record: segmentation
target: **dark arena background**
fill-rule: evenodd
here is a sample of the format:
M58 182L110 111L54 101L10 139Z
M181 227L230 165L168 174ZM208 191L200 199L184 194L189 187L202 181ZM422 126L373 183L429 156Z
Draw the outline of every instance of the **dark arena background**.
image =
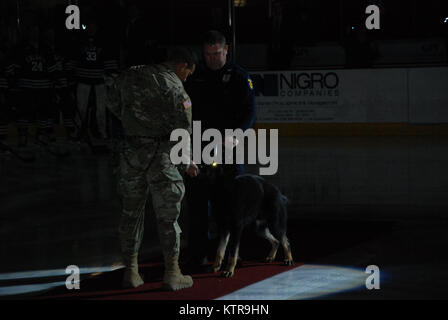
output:
M0 258L0 300L100 299L108 300L189 300L190 307L206 306L205 300L238 300L232 304L270 305L275 300L382 300L447 299L448 277L448 1L444 0L225 0L167 0L163 1L91 0L0 0L0 7ZM174 292L161 291L163 264L154 214L149 201L146 209L144 237L138 263L146 284L136 289L120 289L123 272L118 235L121 207L117 186L118 152L121 138L116 118L107 113L107 139L101 139L96 114L97 106L104 103L96 86L101 83L102 73L119 73L134 64L161 63L172 46L187 45L201 54L201 36L209 29L221 30L230 44L228 58L250 72L256 96L257 110L255 129L278 129L278 171L264 178L275 185L289 198L287 230L295 265L282 266L283 251L274 262L264 263L263 259L269 250L269 243L247 230L241 242L240 254L242 261L232 279L185 264L189 251L189 218L193 213L184 203L180 217L181 235L181 270L193 277L194 287ZM35 40L54 49L59 58L55 84L48 88L38 80L24 83L16 77L26 46ZM78 66L77 57L83 38L91 32L100 42L105 63L99 79ZM51 104L56 112L50 120L39 118L26 124L21 116L28 105L46 111ZM66 25L68 5L77 5L80 11L80 28L68 30ZM56 140L49 144L35 141L36 131L42 129L54 132ZM209 261L213 260L217 242L214 221L210 215L210 240ZM80 95L89 112L86 120L76 124ZM35 97L24 94L27 85L50 89ZM373 12L365 13L369 5L377 6L378 28L369 28ZM27 125L30 130L26 148L20 148L20 129ZM247 171L258 174L261 164L246 165ZM92 89L79 95L80 83ZM170 312L178 315L183 310L176 308Z

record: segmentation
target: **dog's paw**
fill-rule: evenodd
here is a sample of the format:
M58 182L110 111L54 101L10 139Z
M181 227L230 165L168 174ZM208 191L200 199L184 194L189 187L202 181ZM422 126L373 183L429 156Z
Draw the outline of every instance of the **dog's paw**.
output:
M228 271L223 271L221 275L221 276L225 278L229 278L233 277L234 272Z
M212 267L211 265L211 272L216 273L220 270L221 266L217 266L213 265Z
M285 259L283 265L286 266L292 266L294 265L294 261L292 260Z
M272 257L266 257L264 261L264 262L269 263L273 262L274 260L274 258Z

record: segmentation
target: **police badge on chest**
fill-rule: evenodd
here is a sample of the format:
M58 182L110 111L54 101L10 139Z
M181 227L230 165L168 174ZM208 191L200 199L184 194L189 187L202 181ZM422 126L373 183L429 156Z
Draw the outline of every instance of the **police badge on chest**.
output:
M231 70L227 70L227 72L225 72L222 79L223 83L228 83L230 81L231 75Z

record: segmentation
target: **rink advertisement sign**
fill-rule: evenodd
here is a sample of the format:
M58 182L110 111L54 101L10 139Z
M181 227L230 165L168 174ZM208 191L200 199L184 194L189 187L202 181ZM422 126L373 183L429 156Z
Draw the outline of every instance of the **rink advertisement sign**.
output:
M298 122L338 122L338 109L340 106L340 91L341 79L340 74L336 71L292 71L290 72L258 72L250 74L256 91L257 111L257 122L264 123L287 122L293 123Z

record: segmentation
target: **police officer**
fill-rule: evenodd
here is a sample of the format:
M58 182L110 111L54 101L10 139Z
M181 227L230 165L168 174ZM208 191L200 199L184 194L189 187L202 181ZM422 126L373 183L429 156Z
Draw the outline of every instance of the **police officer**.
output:
M252 127L255 119L256 108L253 84L249 74L241 67L227 60L227 56L229 47L223 34L214 30L206 33L203 42L203 54L205 63L187 83L186 89L194 104L193 115L193 121L201 121L201 130L206 130L211 128L218 129L224 137L224 129L240 129L245 130ZM208 243L208 222L209 202L211 198L210 189L206 181L199 179L188 179L187 190L187 196L190 215L190 236L189 246L192 252L192 264L205 264L207 261L206 257L208 248L203 244ZM244 165L235 165L226 166L230 174L240 174L244 172Z
M185 190L182 176L170 159L170 151L173 145L170 141L170 133L177 128L185 129L191 133L191 101L183 86L183 82L195 69L196 63L194 54L191 50L180 48L172 51L168 62L159 65L149 66L145 65L133 67L124 72L114 81L106 81L108 104L112 112L122 120L125 138L125 146L120 158L119 187L123 208L119 231L125 269L122 287L138 287L144 283L139 274L137 258L143 235L145 205L148 193L151 192L165 264L165 269L162 288L166 290L177 290L193 286L193 278L181 274L178 264L181 230L177 222L180 212L181 203ZM180 168L193 177L197 175L197 166L192 162Z

